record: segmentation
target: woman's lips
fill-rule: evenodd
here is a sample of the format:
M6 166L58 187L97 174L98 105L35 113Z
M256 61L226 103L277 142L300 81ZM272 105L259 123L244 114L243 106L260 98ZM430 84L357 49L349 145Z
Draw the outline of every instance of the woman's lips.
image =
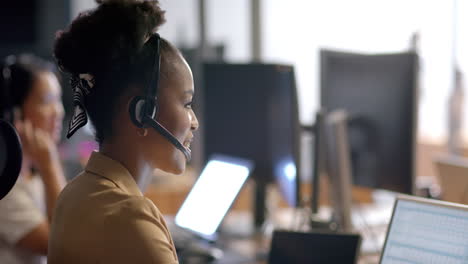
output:
M183 146L184 144L184 147L188 148L189 150L192 142L192 139L190 139L185 141L184 140Z

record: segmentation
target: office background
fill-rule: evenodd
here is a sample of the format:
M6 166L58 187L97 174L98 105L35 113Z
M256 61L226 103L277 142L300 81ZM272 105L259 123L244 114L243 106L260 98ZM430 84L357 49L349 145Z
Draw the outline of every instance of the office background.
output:
M202 42L206 45L224 45L224 59L228 62L248 62L256 60L261 62L290 64L294 66L297 83L300 122L305 125L312 124L319 106L319 49L323 48L362 53L388 53L406 51L415 47L420 57L420 68L418 126L418 138L420 142L444 146L447 140L448 126L448 100L455 83L455 67L459 69L464 78L468 69L468 15L468 2L460 0L439 1L372 1L368 0L348 1L306 1L294 0L287 3L275 0L244 0L228 1L206 0L161 0L161 5L167 12L168 21L161 29L161 34L181 48L195 48ZM4 37L0 40L0 55L4 57L9 54L21 52L33 52L45 58L51 59L55 31L63 28L82 11L97 6L93 0L28 0L20 2L9 1L3 4L1 30ZM71 93L64 83L64 109L71 109ZM464 133L468 118L462 115L462 138L468 143L468 133ZM310 163L302 162L305 169L304 177L310 178ZM302 160L310 160L310 153L303 151ZM464 104L462 112L466 112L468 104ZM434 172L423 170L423 175ZM258 10L252 10L256 3ZM203 28L199 23L203 20Z
M262 0L260 4L260 57L261 61L289 63L295 65L297 78L301 121L307 124L312 123L319 100L318 48L325 47L342 50L370 53L395 52L406 50L410 47L411 39L415 33L419 33L419 53L421 57L421 86L419 116L419 138L428 141L440 143L444 142L447 135L447 102L450 90L454 83L453 76L454 65L458 65L464 74L468 68L468 15L468 2L459 0L449 1L438 0L434 1L413 0L377 1L364 0L352 1L308 1L294 0L286 3L276 0ZM27 50L36 52L43 56L50 57L55 31L63 27L82 11L95 6L93 0L70 0L66 1L52 0L30 1L21 1L21 5L7 2L2 5L2 31L3 35L13 34L10 29L18 29L10 23L11 10L19 7L26 11L30 5L34 10L27 11L34 15L36 37L32 42L14 43L6 43L0 40L0 51L1 55ZM206 43L225 45L225 59L229 62L249 62L252 58L251 40L251 1L247 0L225 1L205 0ZM194 47L200 42L199 12L199 0L162 0L161 5L168 13L168 21L161 29L161 34L180 47Z
M468 2L463 0L443 1L404 0L382 1L363 0L347 1L342 0L314 1L292 0L288 1L270 0L161 0L161 7L167 11L167 22L161 29L160 34L182 49L195 49L202 44L207 46L220 45L224 47L224 61L229 62L251 62L280 63L294 65L296 75L300 120L303 125L311 125L314 121L320 98L320 67L319 52L322 48L367 54L404 52L410 50L416 50L420 57L419 66L419 76L418 139L420 143L442 146L446 144L448 133L449 97L455 85L455 72L457 68L465 79L468 69ZM0 38L0 56L4 57L9 54L23 52L32 52L51 60L55 31L63 28L82 11L97 6L93 0L27 0L19 2L9 1L2 4L0 15L2 38ZM468 141L468 115L462 115L462 135L465 148ZM71 109L71 93L64 80L64 102L66 111ZM311 175L310 170L311 162L303 162L306 169L302 175L308 180ZM310 152L304 151L302 158L306 161L311 161ZM162 198L160 208L168 208L177 202L165 206ZM417 172L417 177L432 172L427 171ZM166 198L176 200L181 198L168 194ZM467 112L468 104L464 103L462 112ZM466 86L461 89L466 95ZM311 140L306 137L301 140Z
M459 66L463 74L468 68L468 3L464 1L423 1L419 0L411 1L398 0L394 1L373 1L369 0L347 1L334 0L330 1L292 1L264 0L260 2L261 46L261 61L287 63L295 65L298 85L300 118L302 122L308 124L312 123L319 104L319 79L318 48L326 48L367 53L381 53L405 51L411 47L411 39L415 33L420 35L419 52L421 59L421 86L419 114L419 138L428 141L440 143L445 141L447 134L447 102L453 82L453 74L454 64ZM225 59L229 62L248 62L253 58L251 46L251 0L224 1L209 0L205 2L206 34L206 41L211 44L225 44ZM168 18L166 25L161 28L161 34L178 45L192 47L199 42L198 12L198 0L161 0L161 6L167 10ZM94 5L93 0L81 1L71 1L74 16L81 10Z

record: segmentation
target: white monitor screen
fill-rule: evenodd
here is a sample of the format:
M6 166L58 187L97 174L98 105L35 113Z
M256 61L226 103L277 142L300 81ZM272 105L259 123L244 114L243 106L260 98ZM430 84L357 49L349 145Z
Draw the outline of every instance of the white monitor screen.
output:
M382 256L381 264L404 263L438 263L455 264L468 263L468 207L464 206L445 206L436 202L425 202L402 200L397 200L391 224L388 231L386 244Z
M178 226L192 230L203 235L210 236L214 234L248 177L252 168L252 163L246 160L222 156L217 155L210 159L176 215L175 222Z

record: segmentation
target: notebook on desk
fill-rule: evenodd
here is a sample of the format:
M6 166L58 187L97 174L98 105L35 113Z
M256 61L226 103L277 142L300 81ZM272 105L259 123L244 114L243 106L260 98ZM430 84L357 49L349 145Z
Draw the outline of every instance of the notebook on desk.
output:
M199 253L204 250L210 251L209 247L205 248L201 248L203 241L212 241L216 240L216 232L220 225L253 169L253 163L249 160L223 155L212 155L177 213L173 221L168 221L168 225L177 249L182 249L187 251L187 246Z
M444 263L449 264L468 263L468 206L464 205L408 196L403 196L396 199L392 218L387 233L386 241L381 255L380 264L406 263Z

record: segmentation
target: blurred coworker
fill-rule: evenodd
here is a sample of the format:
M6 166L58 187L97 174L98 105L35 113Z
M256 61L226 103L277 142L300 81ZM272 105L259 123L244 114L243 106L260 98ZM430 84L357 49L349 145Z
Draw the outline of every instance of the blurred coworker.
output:
M19 263L41 263L47 254L50 222L57 198L65 182L62 168L57 149L57 144L60 139L62 122L64 113L61 98L61 88L55 72L54 65L33 55L23 54L18 57L12 56L7 57L2 68L0 87L2 95L0 99L0 113L4 119L12 119L21 138L23 150L23 159L21 172L16 184L7 196L0 201L0 263L14 264Z

